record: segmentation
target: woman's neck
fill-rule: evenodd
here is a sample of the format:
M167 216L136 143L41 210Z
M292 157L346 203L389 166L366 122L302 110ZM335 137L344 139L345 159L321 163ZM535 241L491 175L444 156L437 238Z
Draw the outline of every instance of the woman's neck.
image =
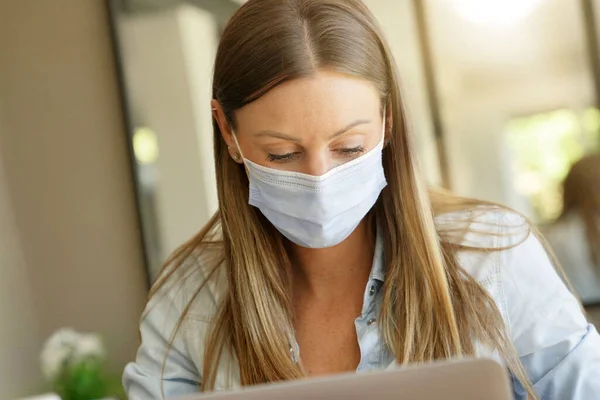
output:
M293 267L293 285L295 290L299 290L306 294L319 297L342 295L353 289L364 290L367 281L371 270L375 244L375 236L371 225L365 218L349 237L334 247L319 249L304 248L293 244L288 245Z

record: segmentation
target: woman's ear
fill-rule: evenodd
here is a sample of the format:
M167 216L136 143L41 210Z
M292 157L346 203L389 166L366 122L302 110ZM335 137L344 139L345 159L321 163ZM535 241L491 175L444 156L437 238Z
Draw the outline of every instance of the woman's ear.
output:
M233 140L231 131L223 110L220 104L217 100L213 99L211 102L211 108L213 117L216 121L219 127L222 136L229 148Z
M229 154L234 161L240 164L243 163L241 153L233 136L233 132L231 129L224 112L220 104L217 100L213 99L211 102L211 108L213 117L216 121L219 127L222 137L227 146Z

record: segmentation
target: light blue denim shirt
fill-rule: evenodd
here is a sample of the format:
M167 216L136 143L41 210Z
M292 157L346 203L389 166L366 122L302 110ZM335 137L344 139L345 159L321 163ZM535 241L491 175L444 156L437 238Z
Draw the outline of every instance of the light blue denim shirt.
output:
M516 351L530 378L539 397L545 400L585 400L600 398L600 337L594 327L588 323L577 302L558 276L542 246L534 235L530 235L525 241L507 250L492 252L462 252L458 257L462 267L476 279L490 294L499 308ZM204 342L218 303L226 288L226 282L223 271L209 280L207 285L198 295L169 352L167 348L174 327L198 282L203 281L202 265L208 255L203 255L202 259L189 261L197 265L189 275L181 278L182 284L150 302L140 328L142 342L135 361L126 366L123 381L130 400L162 399L161 386L166 398L197 392L202 378ZM381 235L378 235L372 268L365 292L362 313L354 322L361 354L358 372L388 368L395 360L382 341L377 322L381 307L385 268ZM490 231L490 227L498 226L496 235L480 235L471 233L464 237L464 242L481 247L503 247L521 242L510 230L522 222L518 216L504 212L493 212L477 218L470 228ZM225 353L219 364L215 390L226 390L241 386L234 356ZM503 363L495 350L477 346L477 356L493 358ZM513 379L514 399L527 399L526 395L519 383ZM436 219L437 224L452 223L453 214ZM164 374L161 370L166 359Z

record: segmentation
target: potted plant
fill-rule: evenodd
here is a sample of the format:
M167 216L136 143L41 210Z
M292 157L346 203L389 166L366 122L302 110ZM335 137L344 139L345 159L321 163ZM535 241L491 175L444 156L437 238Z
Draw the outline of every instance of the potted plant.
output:
M41 366L44 375L52 386L54 392L64 400L94 400L111 398L112 399L125 398L119 381L109 376L105 369L105 348L99 335L81 333L69 328L56 331L45 343L41 355Z

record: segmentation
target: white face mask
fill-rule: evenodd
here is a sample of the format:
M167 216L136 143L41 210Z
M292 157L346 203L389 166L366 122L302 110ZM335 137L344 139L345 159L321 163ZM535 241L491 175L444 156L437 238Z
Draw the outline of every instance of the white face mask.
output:
M282 171L258 165L244 158L248 172L250 185L249 196L249 204L258 208L269 221L289 240L300 246L310 248L327 248L339 244L351 234L376 202L383 188L387 185L382 164L383 134L381 140L373 149L359 157L335 168L320 176L314 176L296 172Z

